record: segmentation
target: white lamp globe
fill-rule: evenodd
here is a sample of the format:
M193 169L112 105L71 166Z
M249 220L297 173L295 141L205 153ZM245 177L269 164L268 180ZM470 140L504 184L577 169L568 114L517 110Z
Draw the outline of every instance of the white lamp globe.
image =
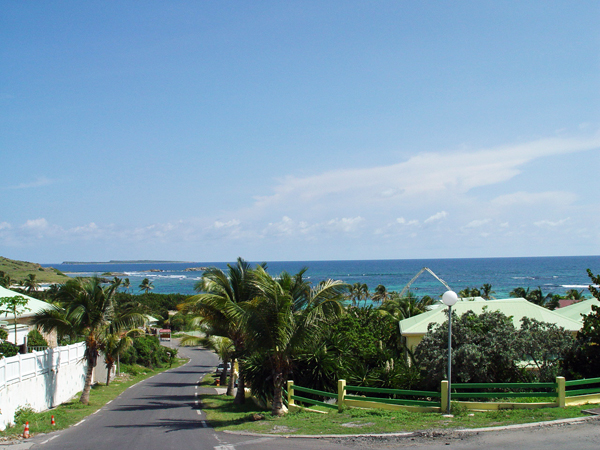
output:
M443 294L442 299L443 303L447 306L452 306L458 301L458 297L456 293L454 291L448 290L450 291L447 291Z

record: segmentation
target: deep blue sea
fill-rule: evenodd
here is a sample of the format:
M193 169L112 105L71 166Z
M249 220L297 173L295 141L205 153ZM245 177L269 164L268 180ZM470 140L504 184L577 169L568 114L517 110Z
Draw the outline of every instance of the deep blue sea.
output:
M590 268L594 274L600 273L600 256L579 256L573 257L470 258L464 259L363 260L351 261L317 261L267 262L269 274L275 275L284 270L294 274L304 267L308 267L307 278L314 284L329 278L350 283L366 283L371 291L381 283L390 291L400 291L424 266L429 268L457 292L465 288L481 287L485 282L491 284L497 298L506 298L515 287L533 288L541 287L543 292L563 294L569 289L583 290L589 296L588 288L590 281L585 269ZM129 278L131 285L130 292L140 292L138 287L143 278L149 278L153 284L155 293L179 293L191 295L195 293L194 286L200 279L202 272L185 272L186 268L215 266L222 269L227 269L227 263L196 262L192 263L157 263L148 263L47 264L71 276L86 276L108 272L115 272ZM429 273L425 272L411 286L411 290L418 296L426 295L439 296L447 289Z

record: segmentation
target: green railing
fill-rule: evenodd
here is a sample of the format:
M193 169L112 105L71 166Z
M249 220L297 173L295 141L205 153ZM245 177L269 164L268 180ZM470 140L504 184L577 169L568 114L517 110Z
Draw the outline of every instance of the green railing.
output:
M460 391L477 389L479 391L461 392L451 392L452 399L472 399L495 398L537 398L542 397L557 398L558 394L556 390L558 386L556 382L539 382L537 383L452 383L451 387L453 391ZM531 391L534 389L546 389L542 391ZM515 390L526 390L517 392Z
M600 394L600 377L596 378L577 380L567 381L565 382L566 392L566 397L570 397L582 395L593 394ZM587 386L592 385L597 385L596 387L590 388L589 387L582 389L568 389L569 387L576 386L583 386L585 385Z
M345 386L345 392L361 392L386 395L389 397L373 397L350 395L345 395L345 399L376 402L381 403L414 406L424 406L439 407L441 402L437 401L427 400L422 398L441 398L441 393L434 391L403 390L397 389L379 388L352 386ZM393 398L389 398L390 395L405 397L418 397L421 399Z
M293 390L294 394L291 395L291 399L305 403L322 406L323 407L333 409L338 409L338 406L314 399L296 395L295 394L296 391L302 392L319 396L333 398L337 398L337 393L332 393L313 389L302 387L297 385L293 385Z

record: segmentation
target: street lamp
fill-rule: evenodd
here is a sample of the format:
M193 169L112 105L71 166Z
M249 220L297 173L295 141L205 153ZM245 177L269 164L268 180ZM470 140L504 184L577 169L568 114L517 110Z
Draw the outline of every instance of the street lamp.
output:
M453 291L449 290L444 293L442 297L442 300L445 305L448 306L448 396L447 413L450 414L451 412L451 351L452 333L451 329L452 323L452 307L458 300L457 294Z

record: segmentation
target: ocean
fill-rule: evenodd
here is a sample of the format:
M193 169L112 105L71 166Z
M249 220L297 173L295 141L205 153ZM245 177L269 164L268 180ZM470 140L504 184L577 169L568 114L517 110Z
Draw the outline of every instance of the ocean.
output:
M584 294L590 295L588 289L590 281L585 269L591 269L594 274L600 273L600 256L576 256L570 257L469 258L451 259L373 260L267 262L267 271L273 275L286 271L294 274L304 267L308 268L306 278L313 284L329 278L350 283L366 283L372 292L378 284L385 285L388 291L401 291L406 285L423 267L427 267L457 292L465 288L481 287L485 283L491 283L495 298L507 298L510 291L517 287L536 289L540 286L544 293L563 294L570 289L584 290ZM189 268L208 267L227 269L227 263L198 262L186 263L152 262L136 263L116 263L72 264L45 264L72 276L87 276L109 272L118 273L120 277L128 277L131 284L130 292L139 293L139 285L144 278L150 279L154 287L153 293L179 293L187 295L196 294L194 287L201 278L202 271L185 271ZM419 296L428 295L438 297L447 289L427 271L411 284L411 291Z

